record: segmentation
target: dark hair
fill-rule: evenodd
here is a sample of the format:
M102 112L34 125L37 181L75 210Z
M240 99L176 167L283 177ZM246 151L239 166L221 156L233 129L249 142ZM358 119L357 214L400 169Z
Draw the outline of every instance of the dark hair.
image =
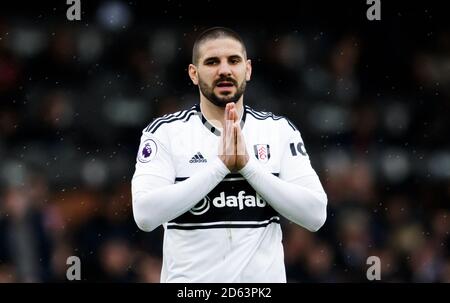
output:
M243 39L234 31L228 28L224 27L213 27L207 29L200 34L196 39L194 43L192 54L192 63L197 65L199 58L199 49L202 44L207 41L222 38L230 38L235 40L241 44L243 49L244 55L246 55L246 48Z

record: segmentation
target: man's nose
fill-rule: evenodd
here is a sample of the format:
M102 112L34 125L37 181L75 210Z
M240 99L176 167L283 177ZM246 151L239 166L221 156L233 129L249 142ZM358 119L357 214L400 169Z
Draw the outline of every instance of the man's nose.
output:
M219 69L218 74L222 76L222 75L227 76L231 75L231 69L229 64L227 63L229 62L222 62L219 67Z

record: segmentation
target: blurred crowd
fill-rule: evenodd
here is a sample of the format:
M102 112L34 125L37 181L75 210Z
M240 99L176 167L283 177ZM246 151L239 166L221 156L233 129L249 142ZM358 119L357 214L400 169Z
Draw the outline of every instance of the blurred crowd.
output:
M111 21L100 13L92 23L46 22L37 16L32 20L0 16L0 282L43 282L66 281L67 257L80 257L82 279L87 281L139 282L159 282L161 264L163 232L161 227L150 233L139 231L132 218L130 184L142 129L157 116L189 107L199 101L197 88L191 84L187 72L193 41L201 28L196 26L149 26L131 23L131 13L124 12ZM312 233L283 220L285 257L288 282L365 282L368 256L379 256L381 263L381 280L392 282L450 282L449 218L450 186L450 30L436 32L419 43L405 43L396 31L383 33L386 44L374 49L368 36L356 30L307 27L288 27L274 28L247 25L233 27L244 37L253 66L253 76L245 95L245 103L259 110L271 111L289 117L300 130L312 162L327 192L329 201L327 222L319 232ZM124 8L105 8L116 12Z

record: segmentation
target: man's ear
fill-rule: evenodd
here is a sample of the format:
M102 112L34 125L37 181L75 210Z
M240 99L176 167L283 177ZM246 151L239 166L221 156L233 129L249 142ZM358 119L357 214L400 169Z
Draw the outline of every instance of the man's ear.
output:
M246 63L246 81L250 81L252 72L251 60L249 58Z
M193 64L189 64L188 70L189 76L191 79L194 85L198 85L198 78L197 67Z

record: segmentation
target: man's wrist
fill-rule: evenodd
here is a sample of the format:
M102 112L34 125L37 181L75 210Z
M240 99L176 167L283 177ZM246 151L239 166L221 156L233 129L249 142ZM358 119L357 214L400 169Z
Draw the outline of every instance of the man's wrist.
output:
M239 172L243 177L247 179L248 178L255 173L256 173L259 168L258 162L253 157L249 157L249 159L245 166L240 170L239 171Z
M226 175L230 173L230 171L223 161L218 157L216 157L211 163L215 169L215 170L222 178L226 176Z

